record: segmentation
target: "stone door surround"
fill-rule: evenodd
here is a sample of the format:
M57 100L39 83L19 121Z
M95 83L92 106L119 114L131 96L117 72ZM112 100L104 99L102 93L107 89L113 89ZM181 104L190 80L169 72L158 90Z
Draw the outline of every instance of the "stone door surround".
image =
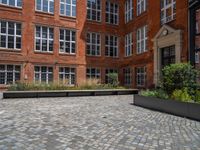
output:
M159 81L161 73L161 49L166 47L174 45L175 47L175 61L176 63L180 63L181 61L182 41L182 30L178 30L174 29L171 27L167 25L163 25L162 27L156 35L152 40L154 44L153 48L154 52L154 83L156 87L159 83Z

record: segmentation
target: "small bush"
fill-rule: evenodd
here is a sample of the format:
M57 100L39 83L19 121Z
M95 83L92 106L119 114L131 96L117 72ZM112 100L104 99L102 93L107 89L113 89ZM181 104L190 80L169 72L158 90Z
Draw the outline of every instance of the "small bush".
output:
M197 90L196 92L195 101L198 103L200 103L200 90Z
M119 84L118 74L116 73L110 73L106 76L108 76L109 84L114 87L117 87Z
M184 102L191 102L192 100L192 98L188 92L187 88L183 88L185 89L178 90L174 90L174 92L173 92L171 97L172 99Z
M182 63L178 64L172 64L168 66L167 66L161 71L163 72L162 81L161 80L163 90L165 90L170 96L174 90L180 90L183 88L187 88L190 95L191 95L195 94L193 93L195 89L196 81L198 74L197 70L196 70L189 64Z
M143 96L150 97L154 97L164 99L168 99L169 97L166 92L161 89L156 89L158 90L151 90L153 91L148 90L144 91L141 91L141 95Z

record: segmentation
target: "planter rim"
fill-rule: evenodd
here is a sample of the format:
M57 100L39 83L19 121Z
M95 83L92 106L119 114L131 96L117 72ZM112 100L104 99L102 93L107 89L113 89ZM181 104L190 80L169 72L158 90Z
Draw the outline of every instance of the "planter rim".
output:
M113 91L111 92L116 91L140 91L137 89L100 89L94 90L96 89L92 90L94 89L90 90L40 90L36 91L38 90L31 91L33 90L27 91L6 91L2 93L39 93L48 92L50 93L53 92L51 93L56 92L99 92L97 91L101 92L105 91L106 92Z
M151 98L162 101L170 101L179 103L190 104L200 105L199 103L185 102L180 101L171 99L163 99L155 97L152 97L140 95L138 93L137 97L138 96L146 98Z

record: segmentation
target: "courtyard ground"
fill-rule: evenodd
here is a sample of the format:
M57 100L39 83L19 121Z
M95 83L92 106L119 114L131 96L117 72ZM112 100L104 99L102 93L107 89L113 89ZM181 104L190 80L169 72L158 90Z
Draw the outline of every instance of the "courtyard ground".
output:
M187 119L146 109L131 105L133 96L129 96L116 96L94 97L55 98L27 99L18 99L0 100L0 150L46 150L103 150L140 150L144 149L149 150L153 149L160 150L200 150L200 122L194 121Z

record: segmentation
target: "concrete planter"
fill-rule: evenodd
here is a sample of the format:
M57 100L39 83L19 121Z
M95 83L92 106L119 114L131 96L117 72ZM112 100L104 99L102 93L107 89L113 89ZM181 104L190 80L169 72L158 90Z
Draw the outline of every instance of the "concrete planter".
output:
M183 117L185 117L196 120L200 121L200 104L191 103L181 102L173 100L165 100L157 98L150 97L146 97L137 95L135 95L134 104L135 105L159 111L175 115Z
M70 97L87 96L98 96L115 95L128 95L132 94L133 95L138 94L138 90L136 89L111 89L107 90L73 90L55 91L15 91L3 92L3 97L4 99L13 98L30 98L55 97Z

